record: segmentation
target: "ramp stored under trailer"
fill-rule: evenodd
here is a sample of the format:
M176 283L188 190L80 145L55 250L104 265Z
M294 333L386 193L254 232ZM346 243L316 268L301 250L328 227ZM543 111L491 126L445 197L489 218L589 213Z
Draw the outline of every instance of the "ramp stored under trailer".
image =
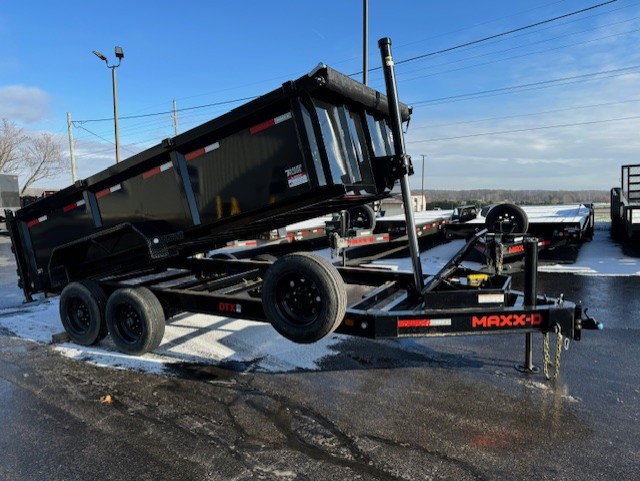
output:
M536 249L530 250L525 293L512 290L510 277L474 273L460 267L460 260L473 247L474 239L435 276L423 276L408 181L413 168L405 150L401 123L409 119L410 109L398 102L389 38L380 41L387 92L386 96L324 66L214 120L178 136L10 215L9 226L18 267L19 282L27 299L39 292L60 293L60 319L73 341L90 346L110 334L118 349L136 355L155 349L162 340L166 320L181 311L210 313L270 322L282 335L296 342L313 342L336 330L371 338L455 334L543 331L579 340L582 329L597 326L591 318L583 319L581 307L563 299L536 295ZM226 243L317 216L357 206L388 196L397 181L402 191L412 272L391 272L355 266L339 267L311 253L292 253L277 259L209 259L194 255Z

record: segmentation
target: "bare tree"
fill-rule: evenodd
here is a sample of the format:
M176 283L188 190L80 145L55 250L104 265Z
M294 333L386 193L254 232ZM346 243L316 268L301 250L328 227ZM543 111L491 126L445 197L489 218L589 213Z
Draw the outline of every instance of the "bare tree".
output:
M19 170L27 174L27 178L24 182L21 191L21 195L31 185L36 182L43 179L54 177L68 169L62 154L62 150L61 141L53 135L49 133L42 133L35 137L31 137L26 140L21 149L21 164Z
M15 173L21 170L20 162L21 150L28 138L24 133L22 129L17 127L14 123L3 117L0 129L0 172L9 173Z

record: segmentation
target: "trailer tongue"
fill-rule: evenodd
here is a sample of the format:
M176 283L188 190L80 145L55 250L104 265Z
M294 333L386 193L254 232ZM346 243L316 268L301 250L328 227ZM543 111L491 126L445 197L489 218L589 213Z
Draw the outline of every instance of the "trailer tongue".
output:
M580 306L560 298L554 299L536 295L537 249L531 249L526 266L527 285L524 293L512 290L510 277L475 273L461 267L461 260L478 239L478 235L435 276L423 275L408 182L413 169L405 148L401 124L409 119L412 110L398 101L390 39L379 41L387 91L385 96L323 65L304 76L199 127L171 139L7 216L18 269L19 283L28 301L37 293L59 293L61 321L74 342L91 346L110 334L118 349L131 354L144 354L161 344L166 320L179 311L208 313L270 322L284 336L298 343L313 342L335 331L372 338L509 332L557 334L557 339L580 339L582 330L600 325L584 315ZM230 242L324 214L363 205L388 196L396 182L401 183L412 272L395 272L363 267L336 267L326 259L310 253L290 253L274 261L203 258L197 255ZM527 366L533 368L528 347Z

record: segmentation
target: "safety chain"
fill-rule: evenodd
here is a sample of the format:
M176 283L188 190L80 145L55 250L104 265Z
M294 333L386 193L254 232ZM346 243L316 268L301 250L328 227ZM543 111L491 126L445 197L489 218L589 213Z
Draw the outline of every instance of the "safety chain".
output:
M505 248L501 241L501 238L497 240L496 236L493 236L490 243L491 254L488 258L487 265L489 269L493 269L496 275L498 275L502 273L504 266L503 267Z
M555 326L556 340L555 359L553 364L554 368L553 375L549 374L549 368L552 364L549 353L549 333L545 332L543 335L543 366L544 374L547 380L554 381L557 379L560 371L560 362L563 343L563 337L558 325Z

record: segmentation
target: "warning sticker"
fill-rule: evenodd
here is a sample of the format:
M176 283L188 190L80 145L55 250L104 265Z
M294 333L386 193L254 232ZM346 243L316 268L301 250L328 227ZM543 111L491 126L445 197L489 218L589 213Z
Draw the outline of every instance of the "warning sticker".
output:
M309 182L307 173L302 170L302 165L301 164L284 170L287 176L289 188L295 187Z

